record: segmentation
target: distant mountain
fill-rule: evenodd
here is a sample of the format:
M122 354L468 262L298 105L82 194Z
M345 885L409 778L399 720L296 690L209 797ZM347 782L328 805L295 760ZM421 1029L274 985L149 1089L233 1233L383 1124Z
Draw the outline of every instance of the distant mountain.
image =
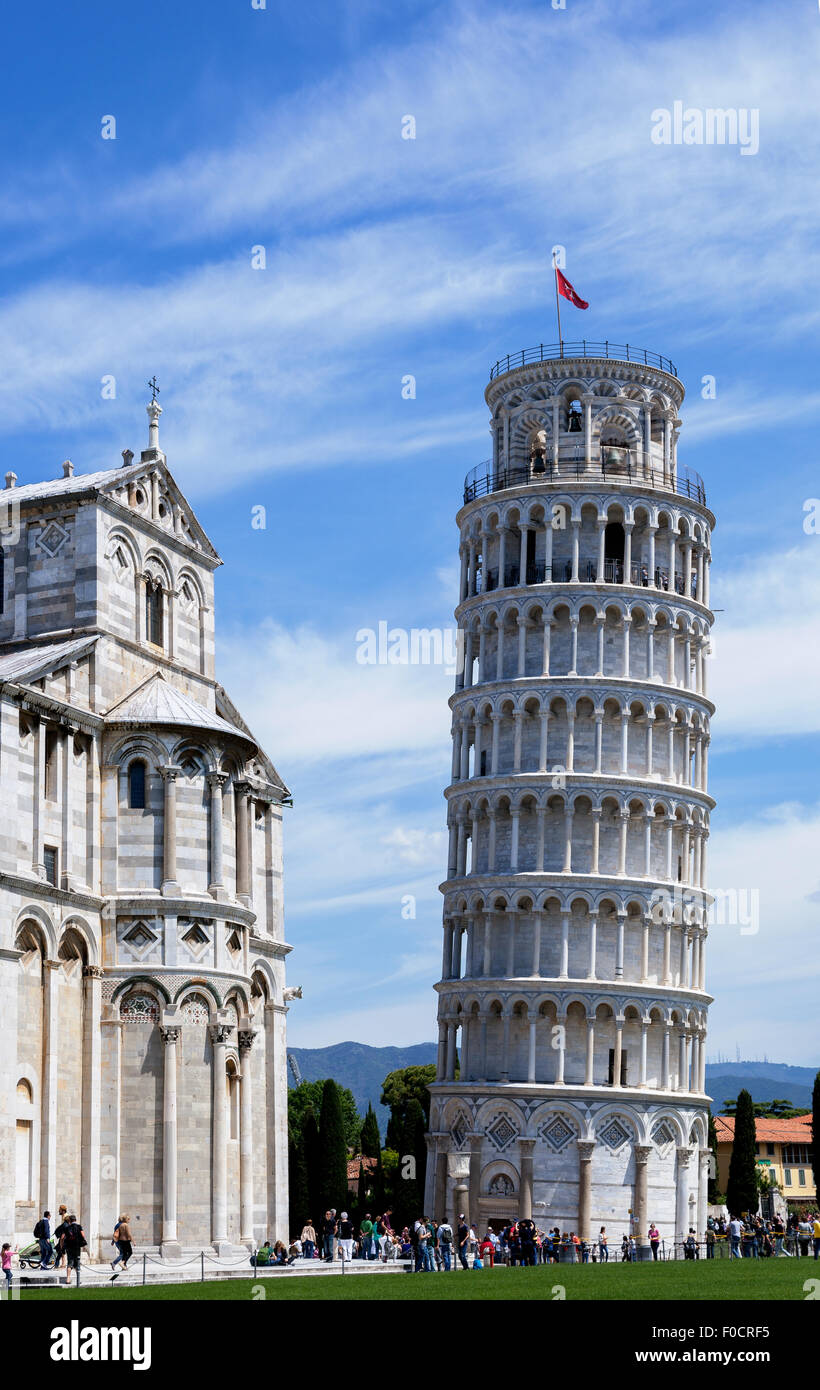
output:
M382 1084L389 1072L410 1066L436 1062L436 1043L424 1043L407 1047L373 1047L355 1042L347 1042L320 1049L289 1048L288 1053L297 1062L302 1078L311 1081L331 1077L352 1091L361 1115L365 1113L369 1102L374 1105L383 1138L389 1112L380 1103ZM815 1068L768 1062L713 1062L706 1065L706 1091L713 1099L713 1113L721 1113L727 1100L736 1098L739 1090L745 1088L750 1091L754 1100L760 1102L783 1098L800 1108L810 1108ZM295 1082L289 1070L288 1083L292 1086Z
M742 1061L734 1063L719 1062L706 1065L706 1090L713 1100L713 1114L722 1113L727 1100L736 1099L739 1090L747 1088L755 1102L762 1102L778 1099L788 1099L796 1108L811 1109L812 1090L817 1068L790 1066L786 1064Z
M396 1047L373 1047L355 1042L346 1042L329 1047L316 1049L288 1048L288 1054L295 1059L303 1080L312 1081L332 1077L342 1086L352 1091L360 1113L365 1114L369 1103L373 1104L383 1139L390 1110L379 1105L384 1080L390 1072L407 1067L424 1065L435 1062L437 1051L436 1043L425 1043L402 1048ZM288 1085L293 1086L295 1081L289 1068Z

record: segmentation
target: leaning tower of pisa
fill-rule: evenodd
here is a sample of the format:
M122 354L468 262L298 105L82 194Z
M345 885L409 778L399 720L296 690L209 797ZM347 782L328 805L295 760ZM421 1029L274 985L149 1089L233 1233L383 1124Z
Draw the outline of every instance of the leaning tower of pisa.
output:
M449 836L436 1080L432 1088L427 1197L429 1210L496 1226L518 1215L593 1240L605 1225L610 1243L632 1232L644 1257L653 1220L667 1243L705 1228L709 1159L705 1084L707 891L709 701L706 676L710 629L709 572L712 517L700 477L678 463L679 412L685 392L670 360L628 345L566 343L522 351L495 364L484 396L491 414L492 458L467 475L459 517L461 573L457 620L464 637L464 663L451 699L453 756L447 799Z

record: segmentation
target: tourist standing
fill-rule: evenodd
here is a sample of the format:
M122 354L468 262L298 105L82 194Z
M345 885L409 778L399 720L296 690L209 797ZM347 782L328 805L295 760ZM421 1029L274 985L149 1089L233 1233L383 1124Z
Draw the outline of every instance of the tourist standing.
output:
M648 1236L653 1260L657 1261L659 1257L659 1249L660 1239L659 1232L654 1222L652 1222L649 1229Z
M59 1268L64 1257L63 1241L67 1222L67 1206L63 1204L58 1207L58 1223L54 1232L54 1237L55 1269Z
M599 1251L599 1258L601 1262L608 1262L608 1243L607 1238L606 1229L603 1225L600 1229L598 1241Z
M301 1233L301 1240L303 1253L306 1258L313 1259L317 1243L317 1239L315 1229L312 1223L312 1219L309 1218Z
M71 1272L73 1268L77 1273L77 1283L79 1283L79 1269L82 1249L87 1245L86 1238L75 1214L71 1214L68 1218L67 1228L64 1237L64 1247L67 1261L66 1276L67 1285L71 1284ZM126 1221L121 1220L119 1226L119 1241L122 1248L124 1270L132 1252L130 1228Z
M451 1269L452 1259L453 1233L451 1225L446 1221L444 1221L439 1224L437 1235L438 1243L441 1253L444 1271L448 1271Z
M741 1258L741 1239L743 1231L743 1227L741 1222L737 1216L733 1216L729 1224L730 1248L730 1259Z
M35 1239L39 1241L41 1263L39 1268L47 1270L52 1254L50 1218L50 1213L47 1209L40 1220L36 1224L33 1232Z
M334 1255L334 1240L337 1228L334 1214L331 1210L327 1210L321 1225L322 1251L325 1262L332 1263Z
M457 1241L458 1255L463 1269L469 1269L467 1257L470 1230L466 1223L465 1214L460 1214L459 1219L459 1224L457 1230Z
M374 1234L374 1225L368 1212L361 1223L360 1229L361 1241L361 1258L368 1261L372 1256L372 1250Z
M12 1254L12 1248L10 1243L3 1243L0 1255L0 1265L6 1280L7 1289L10 1290L12 1286L13 1275L11 1266Z
M342 1260L348 1262L352 1261L354 1228L353 1223L349 1218L347 1213L343 1211L338 1224L338 1234Z

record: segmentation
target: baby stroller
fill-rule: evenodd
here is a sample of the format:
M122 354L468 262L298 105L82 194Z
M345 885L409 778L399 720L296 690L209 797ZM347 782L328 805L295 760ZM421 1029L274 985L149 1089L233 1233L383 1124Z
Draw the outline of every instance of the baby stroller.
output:
M20 1268L38 1269L41 1265L42 1261L39 1241L33 1241L18 1252L18 1257ZM53 1242L50 1242L50 1254L47 1260L47 1267L52 1267L55 1263L55 1254Z

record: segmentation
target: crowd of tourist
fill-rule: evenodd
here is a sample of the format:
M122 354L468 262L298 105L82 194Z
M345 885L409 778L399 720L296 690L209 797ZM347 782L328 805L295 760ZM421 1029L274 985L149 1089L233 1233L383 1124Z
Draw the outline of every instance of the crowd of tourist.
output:
M347 1212L326 1211L317 1228L310 1220L287 1250L280 1241L279 1259L271 1259L268 1244L257 1253L258 1262L289 1264L299 1257L331 1263L335 1260L412 1261L416 1272L447 1271L454 1268L482 1269L499 1263L511 1266L566 1262L584 1263L633 1262L638 1259L636 1236L625 1234L612 1245L604 1225L591 1241L572 1231L539 1228L532 1219L525 1218L480 1230L461 1214L454 1228L450 1222L421 1217L400 1229L394 1229L391 1209L375 1217L368 1213L357 1226ZM653 1260L682 1255L684 1259L715 1258L716 1251L731 1258L808 1257L820 1258L820 1212L805 1212L783 1219L708 1217L707 1228L701 1239L692 1228L678 1249L672 1237L663 1238L655 1222L651 1222L646 1237Z

